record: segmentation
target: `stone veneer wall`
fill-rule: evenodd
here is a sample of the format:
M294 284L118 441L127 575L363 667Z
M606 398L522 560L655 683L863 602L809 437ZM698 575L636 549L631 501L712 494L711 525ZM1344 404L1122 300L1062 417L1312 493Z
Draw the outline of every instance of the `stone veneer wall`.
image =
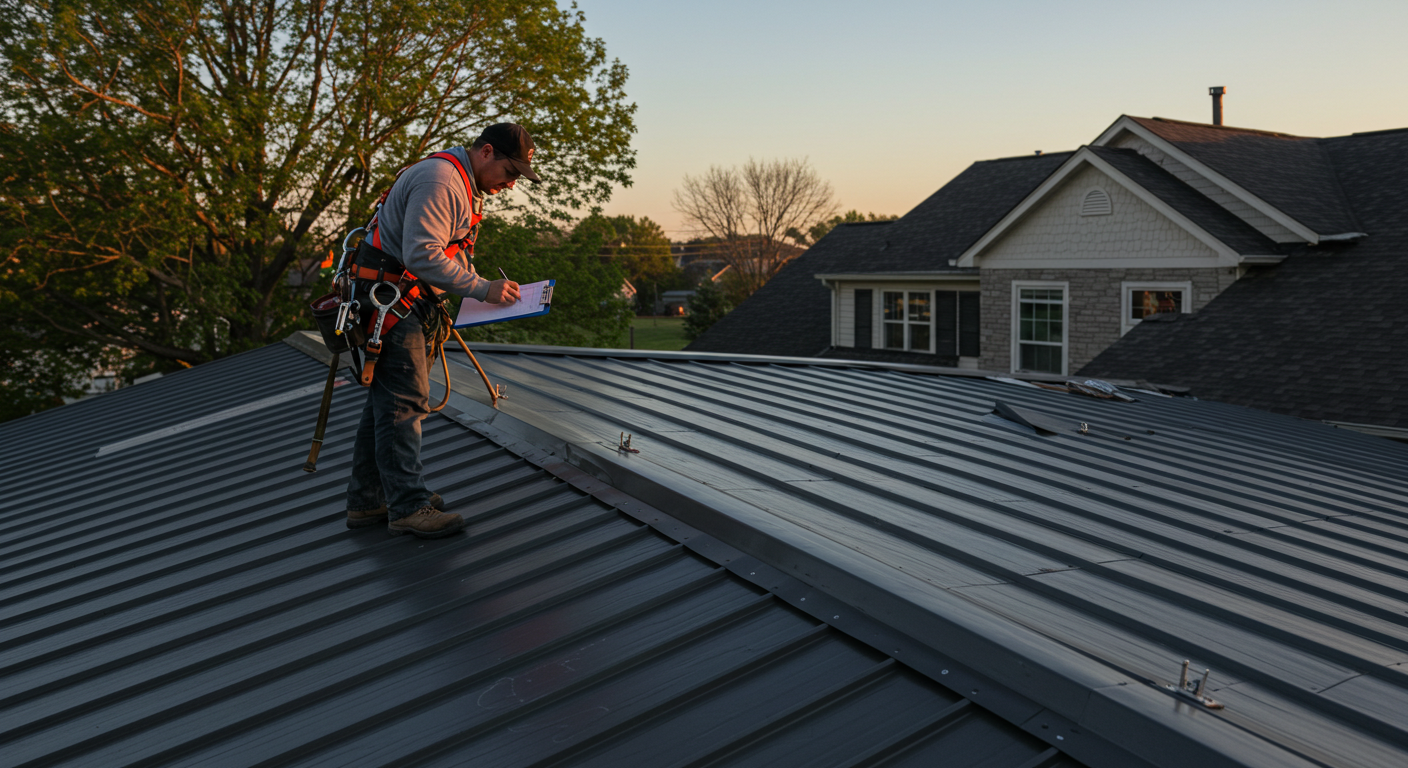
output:
M1121 305L1120 287L1123 282L1192 282L1191 310L1197 312L1238 278L1236 268L1220 267L1195 269L1180 268L1108 269L984 269L980 271L982 327L980 367L987 370L1010 371L1012 335L1012 281L1063 281L1068 283L1068 373L1072 375L1120 337Z

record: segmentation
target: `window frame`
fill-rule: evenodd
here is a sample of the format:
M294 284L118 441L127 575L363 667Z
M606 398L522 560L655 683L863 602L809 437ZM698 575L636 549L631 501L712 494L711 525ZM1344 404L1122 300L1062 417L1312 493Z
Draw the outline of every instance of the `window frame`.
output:
M1161 290L1170 291L1175 290L1183 292L1179 313L1191 313L1192 291L1192 281L1122 281L1120 289L1120 335L1122 336L1142 321L1131 318L1132 304L1132 294L1136 291L1157 291Z
M1020 339L1021 323L1021 290L1026 289L1060 289L1062 293L1061 307L1062 312L1061 367L1060 376L1069 376L1069 339L1071 323L1070 312L1070 296L1069 281L1013 280L1011 284L1010 327L1011 338L1010 357L1010 371L1014 373L1025 372L1020 368L1022 339ZM1044 346L1053 346L1048 342L1028 342ZM1031 371L1028 373L1048 373L1050 372Z
M879 289L879 301L874 302L874 309L878 342L874 349L882 350L916 352L927 354L934 354L936 340L935 319L935 289L931 287L919 290L901 286L898 290L887 288ZM910 347L911 334L910 325L918 326L922 323L909 320L909 302L911 294L924 294L928 295L929 320L921 325L927 325L929 332L928 346L922 350ZM885 318L886 295L899 292L903 297L901 301L901 319L897 321ZM886 327L891 324L901 325L904 342L904 347L891 347L886 344Z

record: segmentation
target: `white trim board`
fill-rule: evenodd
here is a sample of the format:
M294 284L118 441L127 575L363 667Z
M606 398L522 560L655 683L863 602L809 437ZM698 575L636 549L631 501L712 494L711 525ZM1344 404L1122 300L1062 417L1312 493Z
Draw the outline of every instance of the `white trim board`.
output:
M981 277L975 273L930 272L896 272L894 273L834 273L814 274L815 278L824 282L845 282L852 283L885 282L946 283L950 282L965 283L978 283Z
M958 258L957 267L974 267L984 251L1004 234L1020 222L1081 167L1088 165L1098 170L1214 251L1218 260L1217 266L1232 267L1240 265L1242 261L1241 255L1095 154L1087 147L1081 147L1059 168ZM1149 262L1145 260L1139 265L1148 266Z

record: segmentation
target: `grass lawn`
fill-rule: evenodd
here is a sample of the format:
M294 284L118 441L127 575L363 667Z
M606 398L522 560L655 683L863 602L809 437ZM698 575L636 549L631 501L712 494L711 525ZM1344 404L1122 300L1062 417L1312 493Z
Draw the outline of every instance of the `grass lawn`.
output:
M688 343L683 332L683 318L673 317L635 317L632 322L635 338L635 349L679 351ZM630 336L628 334L622 337L618 346L622 348L630 348Z

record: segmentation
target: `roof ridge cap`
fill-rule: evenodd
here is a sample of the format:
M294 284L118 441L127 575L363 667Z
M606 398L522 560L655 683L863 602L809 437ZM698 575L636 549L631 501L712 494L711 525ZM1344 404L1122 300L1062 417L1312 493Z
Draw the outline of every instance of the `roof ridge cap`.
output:
M1316 140L1323 137L1305 136L1267 130L1232 126L1208 124L1170 118L1158 117L1145 118L1133 116L1129 116L1133 120L1165 123L1190 126L1214 130L1256 134L1270 137L1303 140Z
M974 164L1004 162L1022 160L1031 160L1047 158L1060 155L1072 154L1079 150L1079 147L1075 149L1050 152L1043 151L1041 154L1031 154L987 159L975 161Z

